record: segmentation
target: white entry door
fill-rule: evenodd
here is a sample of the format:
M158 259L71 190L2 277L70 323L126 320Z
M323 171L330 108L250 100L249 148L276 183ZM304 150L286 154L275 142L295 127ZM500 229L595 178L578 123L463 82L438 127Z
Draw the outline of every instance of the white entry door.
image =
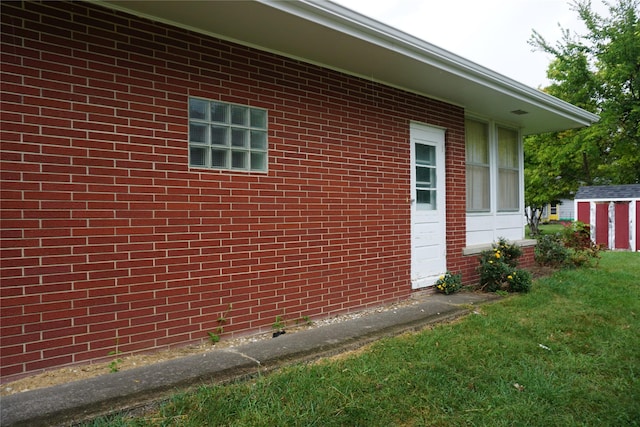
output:
M412 198L411 202L412 230L412 285L414 289L433 285L440 275L446 271L445 175L445 159L444 152L445 130L413 123L410 131L411 145L411 184Z

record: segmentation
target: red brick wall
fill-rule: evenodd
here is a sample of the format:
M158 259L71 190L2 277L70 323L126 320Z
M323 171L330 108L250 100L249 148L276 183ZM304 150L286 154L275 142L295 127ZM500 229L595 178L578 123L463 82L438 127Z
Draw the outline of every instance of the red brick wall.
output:
M217 318L228 309L225 336L270 328L278 314L291 321L302 316L316 318L405 298L410 294L409 121L446 127L448 255L451 270L460 271L470 263L460 256L465 238L463 109L311 65L81 3L2 3L2 204L1 373L3 381L48 368L106 358L117 342L123 354L200 341L218 327ZM264 175L188 168L187 102L190 95L268 109L269 119L269 172Z

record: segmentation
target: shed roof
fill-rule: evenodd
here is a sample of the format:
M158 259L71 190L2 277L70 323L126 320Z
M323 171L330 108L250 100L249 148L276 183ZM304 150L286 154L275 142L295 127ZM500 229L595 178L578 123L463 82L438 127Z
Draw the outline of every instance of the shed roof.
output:
M640 184L629 184L627 185L617 185L595 186L586 186L580 187L575 197L576 200L592 200L596 199L601 200L632 199L640 199Z
M139 16L301 60L461 106L467 111L519 127L525 135L587 126L597 121L598 116L540 91L532 88L420 39L334 3L324 0L275 1L271 0L243 1L202 1L88 0L109 7Z

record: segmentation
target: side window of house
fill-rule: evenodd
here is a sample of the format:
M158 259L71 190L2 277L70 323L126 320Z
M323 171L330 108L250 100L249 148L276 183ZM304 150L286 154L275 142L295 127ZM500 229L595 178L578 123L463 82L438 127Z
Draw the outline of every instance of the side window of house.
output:
M519 174L518 133L514 130L498 127L497 131L498 141L498 211L517 211L519 208Z
M465 124L466 142L466 197L467 211L472 212L490 211L490 163L489 138L488 125L482 122L471 120L466 120Z
M466 147L466 196L467 212L503 212L518 211L519 207L520 190L519 135L517 130L496 126L490 123L467 119L465 123ZM492 191L496 192L492 203Z
M198 98L189 98L189 166L217 169L256 171L267 171L267 111L246 106L206 100Z

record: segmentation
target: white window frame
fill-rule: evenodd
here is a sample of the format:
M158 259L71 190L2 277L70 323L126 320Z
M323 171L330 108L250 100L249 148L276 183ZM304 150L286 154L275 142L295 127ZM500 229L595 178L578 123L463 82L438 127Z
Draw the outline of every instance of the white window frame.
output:
M494 191L492 191L491 176L491 127L488 122L471 118L465 118L465 128L467 120L482 124L486 128L487 158L487 163L471 162L467 160L467 155L465 154L465 167L467 179L465 186L467 201L466 208L467 212L474 212L478 213L489 212L491 211L491 196ZM486 169L488 172L487 181L488 179L488 188L485 190L488 191L488 206L479 208L469 208L469 194L468 190L469 186L469 166L474 167L480 167ZM467 142L465 139L465 152L466 154L468 149Z
M495 127L496 141L496 162L497 178L496 182L497 204L496 210L499 212L518 212L520 209L521 188L520 190L521 161L520 162L522 144L520 140L520 135L518 130L513 128L497 124ZM517 157L515 166L509 166L501 164L500 155L500 146L501 142L499 136L499 130L501 129L515 134L516 151ZM517 193L516 196L515 205L500 208L501 200L500 202L501 194L500 189L502 177L502 172L507 172L515 173L516 180L515 184Z
M464 119L477 121L487 124L489 128L490 196L490 209L484 211L466 210L467 235L466 242L467 246L487 245L503 236L509 240L518 240L523 238L525 221L524 212L524 180L523 176L524 164L522 135L519 129L511 124L499 122L477 115L467 115ZM518 209L499 210L499 163L498 140L498 128L502 128L516 132L518 156ZM465 171L467 165L465 155ZM465 141L465 151L467 146Z
M214 100L195 97L189 97L188 104L188 113L189 131L188 135L189 155L189 168L204 168L208 169L251 172L268 172L268 115L267 110L260 108ZM213 109L215 105L223 113L221 119L214 118ZM198 110L192 109L192 102L205 108L197 114ZM214 137L214 128L219 132ZM203 132L195 132L199 127Z

